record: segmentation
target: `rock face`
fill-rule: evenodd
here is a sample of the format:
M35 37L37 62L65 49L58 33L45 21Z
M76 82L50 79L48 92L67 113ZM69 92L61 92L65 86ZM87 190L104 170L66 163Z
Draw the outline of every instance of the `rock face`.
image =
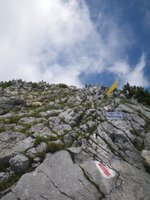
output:
M21 133L20 132L6 131L7 132L0 133L0 163L2 163L7 164L10 158L14 155L15 151L14 150L16 146L17 142L18 143L26 137Z
M3 197L2 200L19 199L46 199L51 200L49 199L68 200L72 199L81 200L86 200L88 199L93 200L97 200L101 198L101 195L96 187L90 182L86 179L80 167L72 162L70 155L66 151L62 151L52 155L48 155L44 162L33 172L25 175L21 178L17 185L13 188L12 192Z
M10 166L15 173L17 174L26 172L29 168L29 160L26 156L19 154L15 156L16 157L11 158L9 162L10 162Z
M118 96L116 102L115 110L122 113L123 119L113 120L107 120L106 115L106 111L104 107L112 103L112 96L104 98L105 91L105 87L96 86L80 89L62 84L52 85L43 82L39 83L28 83L20 80L13 81L4 87L0 86L0 192L0 198L3 200L30 200L32 199L41 200L45 199L50 200L97 200L101 199L106 200L142 200L150 200L150 122L150 109L134 101L126 100L124 95Z

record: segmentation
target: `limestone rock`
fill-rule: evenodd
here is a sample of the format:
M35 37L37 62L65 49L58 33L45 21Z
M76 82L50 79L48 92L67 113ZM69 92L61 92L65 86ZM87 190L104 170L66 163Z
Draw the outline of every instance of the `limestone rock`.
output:
M34 141L36 140L30 137L28 137L22 140L17 143L14 149L14 152L19 153L23 153L28 150L28 149L33 147L34 145Z
M150 113L150 108L139 103L134 98L127 99L118 95L116 98L116 104L114 110L122 112L123 116L123 120L118 120L108 121L104 107L108 105L112 105L112 95L105 97L105 93L108 88L101 86L88 86L85 88L70 87L63 84L48 84L44 82L35 83L18 80L14 80L7 83L0 83L0 180L4 181L4 185L0 185L3 190L0 194L0 198L7 200L25 200L34 199L41 200L45 199L58 200L68 200L72 199L77 200L97 200L101 199L110 200L142 200L150 200L150 174L149 176L150 164L149 154L150 148L150 129L149 125ZM7 181L15 181L10 179L11 169L14 169L13 175L19 173L24 174L19 181L8 189ZM26 173L29 168L31 173Z
M15 156L16 157L11 158L9 162L10 162L11 169L16 173L18 174L26 172L29 168L29 159L25 156L23 154L19 154Z
M38 153L46 152L47 146L45 142L41 142L36 148L36 149Z
M0 163L7 164L10 158L15 154L15 150L14 150L17 144L23 140L24 138L25 140L25 135L21 134L23 133L11 131L5 131L7 132L0 133Z
M35 147L31 147L33 148L28 149L25 154L26 156L32 159L36 157L37 151Z
M116 188L116 183L118 175L116 172L113 172L113 176L106 178L104 173L104 176L103 173L102 173L98 170L94 161L87 161L85 162L84 163L80 165L82 169L83 169L85 174L89 177L89 179L99 186L99 188L102 190L105 195L109 194L112 190Z
M88 200L86 199L94 200L98 200L102 197L96 186L86 179L80 167L72 162L70 155L66 151L62 151L51 155L47 155L46 159L39 167L35 169L35 171L27 174L23 176L17 184L12 190L12 193L8 193L7 195L2 198L2 200L7 200L11 198L16 200L17 199L45 199L52 200L50 199L65 200L75 199L82 200ZM15 199L14 197L13 193L15 195Z
M150 168L150 151L144 150L142 152L143 159L144 158L149 166Z
M150 133L147 133L144 140L144 145L145 149L150 151Z

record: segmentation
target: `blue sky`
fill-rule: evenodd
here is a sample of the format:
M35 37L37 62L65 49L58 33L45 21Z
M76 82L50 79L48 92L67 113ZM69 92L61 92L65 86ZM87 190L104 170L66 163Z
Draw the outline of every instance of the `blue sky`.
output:
M85 84L103 84L109 86L116 80L120 82L120 87L127 82L133 85L142 86L150 90L150 19L150 0L57 0L53 1L49 0L6 0L0 2L0 80L2 81L21 78L28 81L39 81L43 80L52 83L65 83L69 85L75 85L79 87Z
M150 82L150 30L150 1L148 0L116 0L118 1L112 0L95 0L89 1L91 0L86 0L87 3L90 11L91 18L93 22L97 26L97 30L100 31L99 28L99 13L113 17L115 22L117 23L120 28L124 30L124 37L127 37L131 42L132 44L132 40L134 40L132 45L128 45L130 46L125 50L124 54L125 58L127 55L129 65L134 68L134 67L137 63L142 53L144 53L146 57L146 64L144 69L144 73L145 77L149 80L147 81ZM105 84L105 80L109 77L110 77L107 81L108 86L115 78L116 78L114 74L106 73L98 75L99 74L92 75L92 78L89 77L85 75L81 76L82 80L84 76L84 82L87 82L92 84L96 81L99 82L100 78ZM126 32L127 29L127 34Z

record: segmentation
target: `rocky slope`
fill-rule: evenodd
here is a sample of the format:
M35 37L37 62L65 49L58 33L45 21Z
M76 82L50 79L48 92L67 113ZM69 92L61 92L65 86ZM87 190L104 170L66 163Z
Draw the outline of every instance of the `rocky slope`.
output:
M54 85L50 85L44 82L36 83L30 83L19 80L6 83L0 84L0 198L3 200L55 200L98 200L102 199L115 200L150 200L150 108L144 106L138 103L134 100L130 101L123 96L125 95L117 96L116 101L115 110L123 112L123 120L107 120L104 107L112 102L112 96L104 98L105 88L98 86L79 89L75 87L70 87L63 84Z

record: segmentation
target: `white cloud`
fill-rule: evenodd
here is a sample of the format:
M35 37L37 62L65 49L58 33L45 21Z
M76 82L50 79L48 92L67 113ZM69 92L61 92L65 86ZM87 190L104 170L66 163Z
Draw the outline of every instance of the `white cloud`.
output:
M69 74L70 69L72 69L72 83L76 84L77 76L73 67L72 64L77 62L72 55L74 53L72 49L77 48L76 51L80 51L81 47L78 48L76 46L86 40L93 30L93 26L90 20L88 10L86 6L82 6L75 0L68 1L58 0L53 1L49 0L27 0L20 1L18 0L7 0L0 3L0 68L0 79L5 80L13 78L20 78L37 81L38 80L45 79L50 82L54 82L58 80L71 83ZM65 69L58 62L60 54L67 57L71 56L72 61L69 62L70 68ZM81 54L79 52L76 57ZM59 65L59 71L57 67L55 67Z
M126 82L127 82L132 85L147 87L149 86L149 82L147 78L145 78L144 69L146 65L146 60L145 55L143 52L139 61L135 66L131 67L129 65L126 61L119 61L115 63L114 64L109 70L110 71L118 76L119 79L122 84Z
M128 73L127 82L128 82L132 85L142 86L147 87L149 86L149 82L148 81L145 77L144 74L144 70L146 63L145 55L143 54L140 59L139 63L136 65L135 69L133 69Z
M107 66L111 66L115 73L123 77L127 74L131 73L130 78L134 79L135 74L141 74L140 79L142 84L147 85L147 81L144 82L143 66L142 68L137 67L133 73L132 69L124 60L119 63L123 56L126 50L130 44L128 38L123 29L116 24L112 16L106 16L101 12L98 22L99 26L99 33L96 29L95 25L91 20L89 10L84 1L70 0L21 0L6 0L4 1L0 1L0 80L18 79L21 78L24 80L33 81L39 81L44 80L53 83L63 82L67 84L81 86L79 75L83 72L87 74L96 73L101 73L107 70L112 70Z

